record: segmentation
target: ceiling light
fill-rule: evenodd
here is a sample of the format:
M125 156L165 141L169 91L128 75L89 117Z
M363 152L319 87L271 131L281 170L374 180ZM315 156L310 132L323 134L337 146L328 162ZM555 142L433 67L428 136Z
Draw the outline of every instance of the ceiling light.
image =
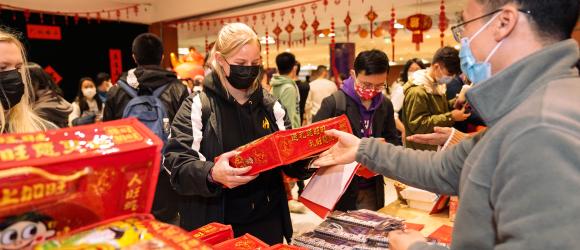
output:
M178 54L180 55L184 55L189 54L189 49L187 48L178 48Z
M430 39L431 37L431 35L427 34L426 37L426 39Z
M460 45L458 44L453 47L458 50L460 49Z
M273 37L269 36L266 42L266 38L267 37L263 36L258 40L260 40L260 44L275 44L275 39Z
M322 32L321 34L320 32L319 37L324 38L325 36Z
M401 24L397 22L397 23L394 24L394 28L397 29L403 29L404 27L405 26Z
M332 37L336 36L335 35L335 33L331 33L327 36Z

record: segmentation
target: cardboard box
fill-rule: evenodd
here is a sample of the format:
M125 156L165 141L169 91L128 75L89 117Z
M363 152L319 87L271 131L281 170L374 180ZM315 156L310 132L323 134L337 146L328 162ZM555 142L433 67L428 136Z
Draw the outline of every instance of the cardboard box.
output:
M195 230L191 231L191 235L195 238L212 245L215 245L220 243L234 238L233 230L231 225L224 225L219 223L213 222Z
M322 152L330 148L337 142L336 138L325 135L324 131L335 129L346 132L353 133L346 115L341 116L320 121L297 129L278 131L274 133L256 140L250 143L235 149L240 153L230 159L230 166L238 168L249 166L253 168L245 175L254 175L274 168L280 166L289 164L308 157ZM217 156L215 162L220 158Z
M66 238L75 233L93 228L107 222L117 221L135 214L148 214L151 208L159 172L162 141L135 118L36 133L0 135L0 234L16 230L25 230L26 226L34 227L34 237L12 241L4 245L0 244L0 248L20 248L34 245L55 237ZM146 216L140 215L141 222L155 225L159 223ZM167 231L180 231L177 227L167 225Z

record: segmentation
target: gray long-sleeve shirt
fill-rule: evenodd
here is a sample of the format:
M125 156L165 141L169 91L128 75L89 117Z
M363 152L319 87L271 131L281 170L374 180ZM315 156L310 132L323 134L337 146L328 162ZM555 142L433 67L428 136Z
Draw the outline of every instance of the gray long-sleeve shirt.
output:
M442 152L430 152L407 150L372 139L363 139L357 153L356 160L373 170L416 187L443 194L460 195L460 202L453 234L452 249L580 249L580 79L575 64L579 56L577 43L573 40L567 40L547 47L514 64L488 80L478 84L467 93L468 101L481 115L488 127L487 131ZM410 249L424 249L439 248L424 243L416 243Z

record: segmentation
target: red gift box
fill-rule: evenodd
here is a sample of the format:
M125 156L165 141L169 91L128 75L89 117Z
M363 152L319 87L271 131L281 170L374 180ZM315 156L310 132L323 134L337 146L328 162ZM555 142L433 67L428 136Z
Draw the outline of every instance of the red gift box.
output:
M419 224L407 222L404 222L406 230L407 229L419 231L420 231L426 226L423 224Z
M230 166L240 168L251 165L252 169L245 175L254 175L274 168L279 166L286 165L322 152L333 146L338 140L334 137L325 135L325 131L332 129L353 133L346 115L341 116L324 120L296 129L279 131L256 140L250 143L236 149L239 153L230 159ZM219 157L216 157L214 161L218 161Z
M309 250L306 248L282 244L279 244L266 248L266 250Z
M249 234L242 235L243 236L223 242L219 244L214 246L214 250L254 250L265 249L269 247L269 245L265 243L253 236Z
M3 230L19 222L33 223L39 228L37 236L31 244L35 244L45 239L73 232L82 227L90 226L102 221L133 213L150 213L157 179L159 173L161 142L156 135L135 119L125 119L116 121L36 133L18 134L6 134L0 136L0 222Z
M111 219L91 226L79 229L77 233L68 235L52 240L46 242L35 247L36 250L40 250L49 249L53 250L60 249L116 249L121 248L148 249L152 248L157 249L181 249L212 250L210 246L195 238L186 231L176 226L167 224L154 220L153 216L146 214L132 214Z
M231 225L224 225L216 222L212 222L195 230L191 231L191 235L195 238L209 244L214 245L234 238L233 230Z
M358 164L360 165L357 170L356 173L356 175L362 177L366 179L370 179L378 175L378 174L372 171L363 165Z

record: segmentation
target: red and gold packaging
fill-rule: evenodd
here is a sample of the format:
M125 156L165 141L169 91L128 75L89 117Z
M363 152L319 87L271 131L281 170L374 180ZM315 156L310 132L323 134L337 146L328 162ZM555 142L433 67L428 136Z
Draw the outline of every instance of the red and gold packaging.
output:
M191 235L195 238L212 245L215 245L225 241L230 240L234 238L233 231L231 225L225 225L218 223L214 222L206 225L195 230L191 231Z
M353 133L346 115L341 116L324 120L296 129L280 131L274 133L256 140L250 143L236 149L239 153L230 159L230 166L238 168L249 166L253 168L245 175L254 175L274 168L279 166L286 165L322 152L333 146L338 141L334 137L325 135L324 131L334 129L350 133ZM217 156L215 162L220 158Z
M49 131L40 133L16 134L0 135L0 232L27 223L37 228L34 239L18 243L33 245L53 237L73 233L82 227L92 226L97 223L129 214L150 212L159 172L161 146L162 142L147 128L135 119L125 119L116 121Z
M266 248L266 250L309 250L306 248L282 244L279 244Z
M263 242L257 238L249 234L242 235L243 236L223 242L219 244L214 246L214 250L254 250L265 249L269 247L269 245Z

